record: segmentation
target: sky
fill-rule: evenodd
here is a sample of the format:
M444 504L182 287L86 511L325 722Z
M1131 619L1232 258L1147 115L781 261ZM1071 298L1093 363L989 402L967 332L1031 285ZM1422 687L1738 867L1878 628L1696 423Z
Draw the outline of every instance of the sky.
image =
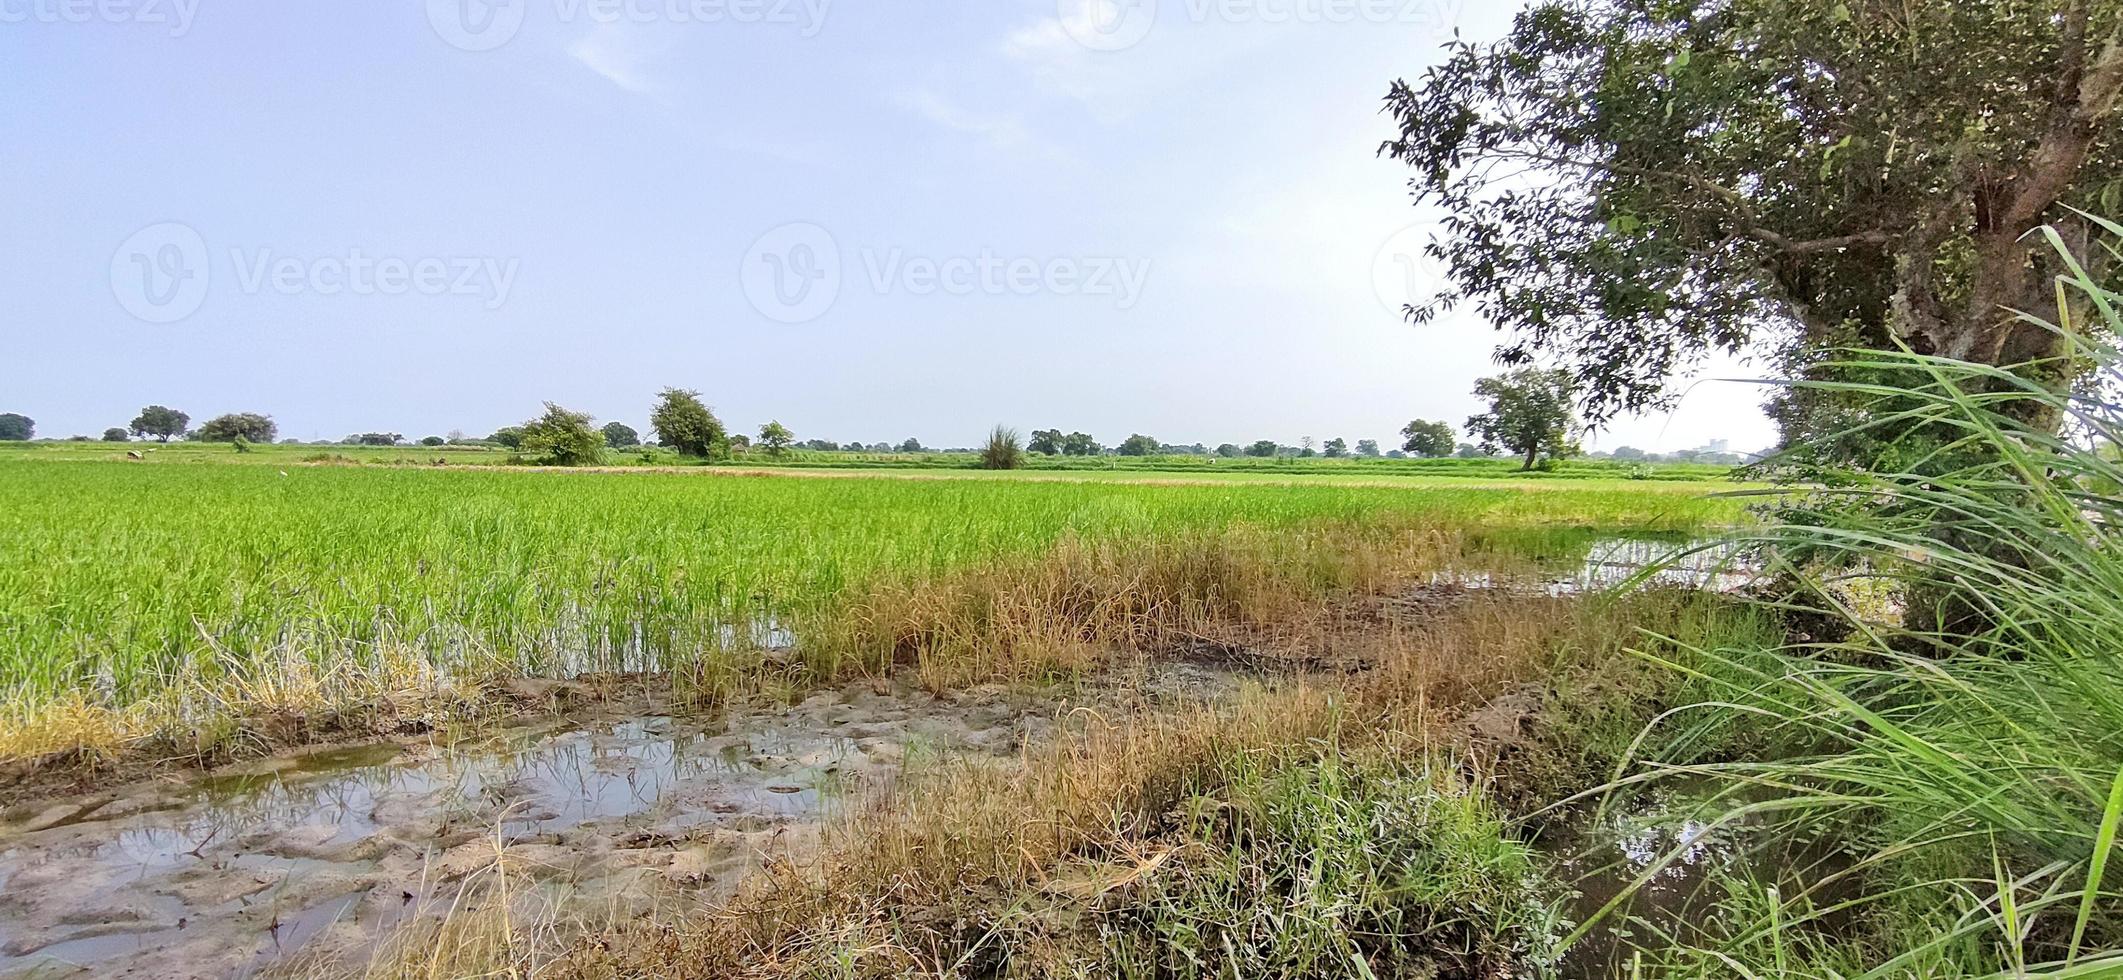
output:
M1453 36L1496 38L1512 9L1469 0L391 0L0 0L0 374L0 409L33 416L40 436L95 435L156 402L205 418L238 410L274 415L284 437L331 439L363 431L481 435L537 414L544 400L644 428L649 403L664 386L698 389L736 431L777 419L802 438L974 445L992 425L1088 431L1110 445L1137 431L1174 443L1377 439L1389 445L1410 418L1464 422L1499 335L1469 311L1415 327L1397 309L1437 273L1416 255L1435 216L1412 206L1405 169L1375 154L1393 125L1378 109L1390 80L1417 77ZM1675 451L1723 438L1744 451L1774 441L1755 386L1706 380L1689 388L1678 412L1619 420L1591 444ZM1705 378L1751 377L1750 366L1717 360Z

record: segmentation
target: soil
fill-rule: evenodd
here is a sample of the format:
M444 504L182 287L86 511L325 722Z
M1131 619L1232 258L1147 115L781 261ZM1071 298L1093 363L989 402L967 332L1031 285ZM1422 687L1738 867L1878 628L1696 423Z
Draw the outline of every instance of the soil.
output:
M1082 684L1042 688L990 686L942 695L869 682L817 693L794 705L752 705L709 720L625 709L513 728L470 741L392 740L289 752L207 772L17 805L0 822L0 976L221 977L247 975L295 956L359 961L394 927L420 916L438 916L505 870L531 901L629 912L729 896L746 874L770 862L809 861L827 821L886 794L909 757L1013 756L1083 703L1200 700L1236 688L1237 676L1195 664L1137 665Z

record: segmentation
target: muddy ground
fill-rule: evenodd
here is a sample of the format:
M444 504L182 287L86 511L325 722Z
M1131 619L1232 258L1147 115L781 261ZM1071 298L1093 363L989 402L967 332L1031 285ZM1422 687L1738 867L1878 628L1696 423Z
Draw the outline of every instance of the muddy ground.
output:
M729 895L743 875L769 861L809 861L827 820L885 796L909 760L1014 756L1076 706L1205 699L1236 686L1236 675L1198 665L1129 667L1077 684L1039 688L988 686L941 696L869 682L815 694L795 705L759 705L700 720L610 706L590 715L507 729L474 740L374 742L285 753L229 768L13 807L0 826L0 976L224 977L246 975L300 955L360 959L394 927L416 916L438 916L492 879L499 860L520 883L538 882L530 901L620 914Z

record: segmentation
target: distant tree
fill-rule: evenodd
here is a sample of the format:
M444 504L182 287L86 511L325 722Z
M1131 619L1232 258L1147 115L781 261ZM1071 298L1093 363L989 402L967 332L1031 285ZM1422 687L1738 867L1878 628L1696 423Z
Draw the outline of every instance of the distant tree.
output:
M1218 446L1216 450L1216 455L1220 457L1229 458L1235 458L1243 455L1243 450L1235 444L1226 443Z
M1280 448L1278 444L1272 440L1260 440L1247 447L1246 454L1250 457L1267 458L1276 456Z
M240 438L251 443L271 443L277 438L277 424L268 416L255 413L233 413L216 417L199 428L198 439L205 442L233 442Z
M1402 448L1409 453L1426 458L1440 458L1453 454L1456 442L1456 432L1448 425L1442 421L1413 420L1402 431L1405 441Z
M1409 457L1405 451L1396 449L1385 453L1386 458L1393 459L1405 459Z
M868 451L874 453L883 454L893 452L893 446L886 442L878 442L872 444L868 447Z
M137 437L155 437L164 443L184 433L189 425L189 417L186 413L158 405L151 405L144 409L131 423L131 433Z
M592 428L590 415L567 410L551 402L546 402L544 415L523 424L522 452L533 461L543 465L562 466L593 465L601 460L604 441L602 434Z
M1629 462L1643 461L1647 455L1643 450L1628 446L1622 446L1613 451L1611 458L1618 461Z
M1324 455L1331 458L1340 458L1348 455L1348 446L1345 440L1339 436L1329 440L1323 447Z
M1362 439L1357 442L1356 449L1356 454L1361 457L1375 458L1380 457L1381 453L1379 444L1376 440Z
M897 448L897 451L903 453L917 453L924 452L925 449L918 439L910 437L902 442Z
M667 387L661 394L650 415L651 426L658 434L660 443L685 455L703 459L711 459L726 453L729 441L723 425L700 399L700 392Z
M751 438L742 434L734 434L727 437L726 444L729 450L742 451L748 451L753 445Z
M89 436L76 434L78 435L69 436L67 441L72 442L89 442L93 441Z
M1081 432L1074 432L1064 438L1062 445L1064 454L1072 456L1087 457L1100 455L1104 449L1091 435Z
M1489 411L1469 418L1466 425L1485 451L1503 450L1523 458L1525 470L1532 470L1543 457L1557 460L1576 451L1570 440L1575 427L1574 397L1575 383L1569 371L1526 368L1478 381L1474 393L1489 402Z
M1483 458L1490 454L1485 453L1477 446L1471 443L1462 443L1457 446L1454 456L1465 459Z
M403 434L370 432L349 436L346 441L350 443L365 446L394 446L404 442Z
M1027 451L1048 456L1060 455L1063 450L1064 435L1057 429L1035 431L1026 447Z
M30 441L34 435L34 421L26 416L14 413L0 414L0 441Z
M770 421L760 429L757 444L770 455L778 457L785 454L794 441L793 434L790 430L777 421Z
M1115 451L1118 455L1139 457L1153 455L1159 451L1161 444L1157 439L1141 434L1132 434L1117 447Z
M810 451L821 452L833 452L841 450L839 444L829 440L813 439L801 443L799 447Z
M520 449L523 445L524 431L521 426L509 426L496 431L488 440L505 448L512 450Z
M1312 456L1316 454L1316 440L1311 436L1302 436L1300 442L1300 455L1308 457Z
M992 431L981 453L981 468L992 470L1007 470L1022 467L1024 453L1017 430L998 425Z
M130 440L130 434L125 428L113 427L105 430L102 437L104 442L126 442Z
M614 421L608 423L602 428L601 433L608 447L618 449L638 447L641 439L637 430L621 422Z
M432 448L446 445L447 441L444 437L431 435L420 440L421 446Z

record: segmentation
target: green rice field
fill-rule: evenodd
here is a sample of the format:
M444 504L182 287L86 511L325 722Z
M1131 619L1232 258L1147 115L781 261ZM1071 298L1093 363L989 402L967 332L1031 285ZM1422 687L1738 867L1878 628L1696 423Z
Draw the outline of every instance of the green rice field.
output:
M1275 529L1332 521L1403 526L1596 528L1677 531L1733 520L1740 504L1712 495L1733 485L1575 481L1470 484L1452 479L1405 485L1067 481L843 475L813 479L692 472L556 473L501 468L183 464L177 456L141 463L0 460L0 675L16 709L83 692L110 708L153 696L182 678L238 677L263 660L297 657L325 670L369 664L385 647L441 667L474 656L530 675L590 669L657 669L720 646L770 618L814 612L881 575L924 577L1051 548L1059 541L1161 536L1244 525Z

